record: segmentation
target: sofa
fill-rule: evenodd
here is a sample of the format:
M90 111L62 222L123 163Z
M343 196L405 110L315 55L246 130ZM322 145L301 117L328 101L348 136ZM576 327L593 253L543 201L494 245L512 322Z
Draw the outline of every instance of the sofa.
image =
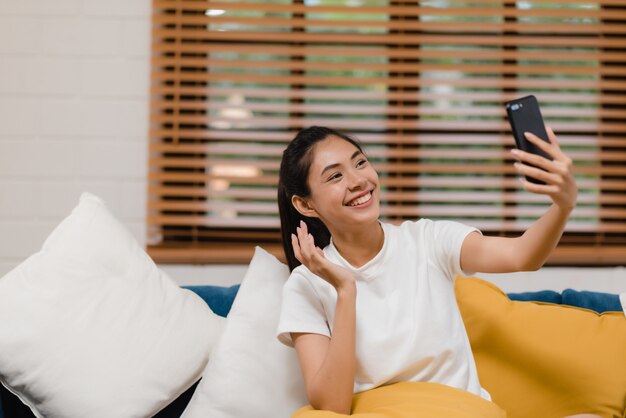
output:
M182 288L154 263L135 238L97 196L85 192L72 212L48 236L40 249L0 278L0 379L4 418L146 418L288 418L298 409L311 418L336 418L336 414L325 411L308 411L306 392L295 350L282 345L275 336L284 284L290 273L286 265L268 252L257 246L240 285L230 287L202 286ZM626 418L626 319L618 295L569 290L508 295L486 280L459 276L455 283L456 298L467 331L482 386L490 393L498 410L510 418L550 418L592 412L603 417ZM459 418L467 416L464 407L480 397L460 401L468 392L449 394L451 388L425 382L406 382L363 392L353 410L355 417L408 418ZM414 402L410 409L397 399L408 386L421 396L436 392L438 402Z
M607 312L613 312L622 315L623 308L618 294L605 293L567 289L562 292L557 292L548 290L522 293L511 293L507 295L510 300L547 307L551 306L556 309L562 308L566 309L570 308L587 310L600 314ZM241 285L236 285L228 287L206 285L204 286L182 286L196 293L216 314L226 318ZM0 401L0 418L24 418L33 416L27 408L14 396L2 386ZM197 383L175 400L154 418L160 418L180 416L190 399ZM471 328L467 330L477 343L478 338ZM482 372L481 363L481 358L477 358L480 373ZM626 351L624 351L624 359L626 359ZM519 396L522 401L524 396Z

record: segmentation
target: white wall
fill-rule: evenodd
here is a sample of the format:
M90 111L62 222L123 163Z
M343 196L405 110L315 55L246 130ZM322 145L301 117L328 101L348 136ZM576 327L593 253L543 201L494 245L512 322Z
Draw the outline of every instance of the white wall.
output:
M45 237L76 203L81 191L89 191L104 198L112 210L128 227L141 243L145 243L145 224L149 82L150 15L151 1L145 0L0 0L0 277L38 249ZM566 287L594 290L620 292L626 291L626 273L624 269L546 269L539 272L500 276L485 275L508 291L517 291L549 288L559 290ZM205 284L225 285L240 282L247 266L163 266L171 277L183 284Z
M45 237L76 203L81 191L88 190L102 197L139 239L144 243L145 225L149 76L150 20L151 2L147 0L0 0L0 274L4 273L39 248Z

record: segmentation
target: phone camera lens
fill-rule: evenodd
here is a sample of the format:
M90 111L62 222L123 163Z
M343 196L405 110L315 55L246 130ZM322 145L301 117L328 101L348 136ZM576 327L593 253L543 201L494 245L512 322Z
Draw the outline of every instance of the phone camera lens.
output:
M515 111L519 109L520 105L516 104L513 104L511 107L512 110Z

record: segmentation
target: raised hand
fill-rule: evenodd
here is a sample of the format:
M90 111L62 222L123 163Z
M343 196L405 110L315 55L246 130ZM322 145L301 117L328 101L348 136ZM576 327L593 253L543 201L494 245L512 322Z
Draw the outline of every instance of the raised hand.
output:
M530 183L524 179L520 179L525 190L535 193L548 195L556 205L565 210L571 210L576 206L577 192L577 187L573 172L573 162L560 148L556 137L552 129L546 126L546 130L548 134L549 144L530 132L525 132L525 137L532 143L552 157L552 161L546 158L517 149L512 149L511 152L518 160L531 164L536 167L518 162L513 165L518 173L544 181L545 185Z
M294 253L296 258L313 273L325 280L338 290L347 285L354 285L356 280L352 272L346 268L333 263L326 259L322 249L315 245L313 236L309 233L306 223L302 221L297 229L297 235L291 234L292 245L294 249Z

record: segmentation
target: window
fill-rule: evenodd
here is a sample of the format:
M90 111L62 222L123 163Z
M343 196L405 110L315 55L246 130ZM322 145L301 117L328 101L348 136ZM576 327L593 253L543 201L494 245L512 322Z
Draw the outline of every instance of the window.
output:
M281 152L299 128L323 124L353 134L363 142L381 178L383 219L393 222L422 218L457 220L480 228L487 235L518 236L546 211L550 198L529 193L519 187L508 150L514 145L502 103L529 94L538 96L546 122L556 131L562 148L574 159L580 198L550 264L623 264L626 260L626 5L622 0L528 2L485 0L479 3L449 1L313 0L240 1L154 0L148 216L148 252L159 262L248 262L255 244L281 253L276 188Z

